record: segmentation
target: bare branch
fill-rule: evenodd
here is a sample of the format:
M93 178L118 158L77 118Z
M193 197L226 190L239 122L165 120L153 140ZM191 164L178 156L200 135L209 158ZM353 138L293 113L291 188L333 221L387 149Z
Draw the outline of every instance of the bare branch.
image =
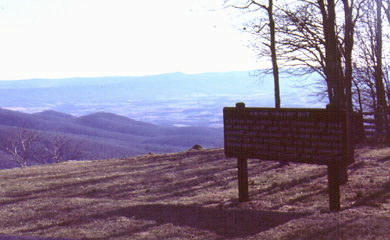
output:
M34 146L37 142L38 138L40 138L42 133L34 130L15 128L8 136L4 136L2 140L1 149L5 152L13 156L11 160L18 163L22 167L27 167L27 160L33 160L35 156L35 151Z
M56 136L49 138L49 140L45 142L44 147L45 145L45 151L46 153L43 159L47 162L54 162L56 163L69 160L75 160L81 158L84 152L86 152L81 141L76 141L67 137L63 135L57 134Z

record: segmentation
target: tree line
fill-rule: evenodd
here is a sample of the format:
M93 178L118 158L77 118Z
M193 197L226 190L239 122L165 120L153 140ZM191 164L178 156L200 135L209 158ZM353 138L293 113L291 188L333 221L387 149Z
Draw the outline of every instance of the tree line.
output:
M315 93L319 100L327 100L332 107L343 108L349 112L350 120L353 111L361 113L366 112L375 112L376 126L379 133L386 131L384 123L388 123L387 114L382 114L389 109L390 93L389 66L390 0L297 0L293 1L285 0L224 0L225 7L233 7L242 11L247 20L243 29L254 37L251 46L260 58L267 58L271 59L275 86L275 107L281 107L279 84L279 71L286 71L292 74L304 75L313 73L317 73L321 77L318 82Z

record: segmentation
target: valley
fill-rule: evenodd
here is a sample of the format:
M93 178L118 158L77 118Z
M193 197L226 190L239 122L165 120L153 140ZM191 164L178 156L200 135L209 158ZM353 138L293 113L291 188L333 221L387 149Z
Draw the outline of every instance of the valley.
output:
M252 76L250 72L228 72L226 73L214 73L192 74L174 73L151 76L135 77L78 78L74 79L35 79L19 81L0 82L0 107L28 113L34 113L49 110L53 110L78 116L89 114L100 111L113 113L134 119L166 126L195 126L222 127L222 109L226 106L234 106L236 102L246 102L247 106L260 107L274 107L272 75L265 75L258 77ZM313 103L315 98L309 96L312 90L311 84L316 78L316 74L305 77L300 77L284 74L281 79L281 89L282 107L324 107L325 103Z
M0 81L0 133L5 140L14 131L25 129L39 132L42 136L41 145L59 136L67 139L72 142L82 144L86 150L81 159L100 159L135 156L150 153L168 153L186 150L197 144L205 148L223 147L223 107L234 106L236 102L245 102L247 107L270 107L274 106L272 77L263 73L261 78L252 76L250 72L227 72L225 73L211 73L193 74L173 73L150 76L130 77L73 78L67 79L36 79L13 81ZM284 74L281 78L281 95L283 107L323 107L324 103L312 103L316 99L311 96L311 84L316 78L315 74L305 78ZM3 163L11 156L7 155L1 160L0 169L18 166ZM43 159L30 162L30 165L39 164Z

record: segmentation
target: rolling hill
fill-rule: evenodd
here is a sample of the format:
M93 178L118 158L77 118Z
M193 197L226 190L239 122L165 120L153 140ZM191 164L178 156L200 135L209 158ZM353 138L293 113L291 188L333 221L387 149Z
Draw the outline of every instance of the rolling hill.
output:
M134 120L123 116L105 112L99 112L77 117L67 114L51 110L30 114L15 111L0 109L0 135L5 139L14 129L28 129L41 132L40 141L46 141L51 137L58 135L63 136L74 141L81 142L86 151L81 159L97 159L121 157L125 157L145 154L150 153L163 153L180 151L191 148L193 145L198 144L204 147L221 147L223 144L223 134L221 129L201 127L165 127ZM2 167L9 167L9 163L4 163Z

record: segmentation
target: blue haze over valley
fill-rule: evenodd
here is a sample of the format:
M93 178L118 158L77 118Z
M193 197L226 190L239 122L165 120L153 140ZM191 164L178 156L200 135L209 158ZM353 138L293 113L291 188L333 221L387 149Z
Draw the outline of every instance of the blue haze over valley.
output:
M268 75L260 79L245 71L236 72L191 74L175 73L137 77L106 77L84 78L54 79L37 79L13 81L0 81L0 106L7 109L30 113L52 110L76 116L80 116L96 112L108 112L117 114L141 121L167 126L193 126L222 127L222 108L226 106L234 106L236 102L242 101L252 107L274 107L272 75ZM306 79L298 76L282 75L281 84L281 91L282 107L324 107L322 103L312 103L316 99L308 96L311 91L308 86L312 78Z

